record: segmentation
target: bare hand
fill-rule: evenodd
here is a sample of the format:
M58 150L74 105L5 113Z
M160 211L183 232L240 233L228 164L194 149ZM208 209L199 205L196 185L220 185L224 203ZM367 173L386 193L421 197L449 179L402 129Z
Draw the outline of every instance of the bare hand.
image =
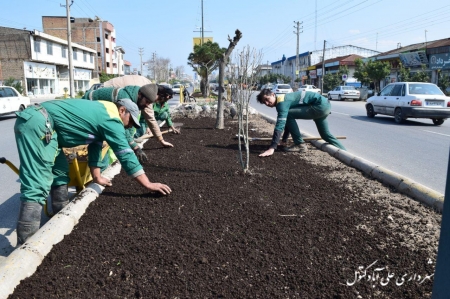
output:
M102 176L98 176L100 177L96 177L93 179L94 183L96 183L102 186L112 186L112 184L110 180L110 179L107 178Z
M180 130L179 130L172 126L171 129L175 134L180 134Z
M170 143L163 140L161 140L161 144L165 147L172 147L174 146Z
M259 157L264 157L273 155L273 154L275 150L271 148L267 150L266 151L259 155Z
M147 188L151 191L156 191L162 193L163 195L167 195L171 193L172 191L169 186L165 185L166 184L156 183L150 183L149 187Z

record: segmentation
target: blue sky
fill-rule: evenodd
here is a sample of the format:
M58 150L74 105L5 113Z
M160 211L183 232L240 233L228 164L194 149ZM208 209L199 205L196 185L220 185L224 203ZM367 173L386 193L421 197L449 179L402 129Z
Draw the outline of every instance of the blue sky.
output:
M228 47L227 35L233 36L236 29L240 29L244 36L239 43L237 49L247 46L263 51L263 62L280 60L284 53L287 58L296 54L296 36L294 32L294 22L302 22L303 31L300 35L300 53L322 49L324 40L328 41L326 47L335 46L352 45L384 52L397 47L398 42L403 46L414 43L445 38L450 38L450 2L446 0L314 0L307 1L293 0L226 0L203 0L203 22L205 31L204 36L212 36L221 47ZM202 25L201 0L172 0L168 1L144 0L113 1L99 0L74 0L71 10L71 17L99 17L112 23L116 30L117 44L126 50L125 59L131 62L133 68L139 68L140 61L139 48L144 48L143 60L149 60L154 51L160 57L170 59L173 67L184 66L186 73L192 74L191 68L186 64L187 58L192 49L192 37L200 37L199 29ZM64 16L66 12L63 6L66 0L18 0L10 1L2 0L1 7L0 26L42 30L42 16Z

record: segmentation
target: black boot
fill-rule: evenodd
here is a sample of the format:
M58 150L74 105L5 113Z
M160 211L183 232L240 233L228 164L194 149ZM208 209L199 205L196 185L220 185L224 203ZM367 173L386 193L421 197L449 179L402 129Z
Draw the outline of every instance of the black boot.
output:
M33 202L21 202L19 214L19 218L18 220L16 234L17 232L17 245L21 245L39 229L42 209L42 207L39 203Z
M52 186L50 192L51 199L52 203L52 208L53 214L55 214L62 210L69 202L68 195L68 186L66 185L60 185L58 186Z

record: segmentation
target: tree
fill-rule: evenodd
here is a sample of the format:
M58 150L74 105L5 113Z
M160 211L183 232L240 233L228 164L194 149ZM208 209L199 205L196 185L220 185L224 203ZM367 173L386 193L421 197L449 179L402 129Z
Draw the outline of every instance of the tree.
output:
M438 84L437 84L440 89L447 95L449 95L450 93L446 91L450 86L450 77L442 73L441 70L438 70Z
M15 79L16 78L10 77L8 79L4 81L4 85L6 86L10 86L17 90L20 94L23 94L24 91L22 86L22 82L21 81L17 81L17 83Z
M409 82L411 81L410 70L409 68L405 68L402 63L399 63L399 71L398 71L400 79L399 77L399 80L402 82Z
M215 129L224 129L223 105L222 94L225 90L224 89L224 76L225 66L228 61L231 54L237 44L242 36L242 34L237 28L233 40L228 36L229 45L227 49L222 53L219 59L219 87L218 100L217 115Z
M370 59L364 62L360 59L355 59L356 70L353 76L359 80L363 84L370 84L370 81L374 83L376 89L379 90L379 82L383 79L390 74L391 68L389 62L373 61L375 60Z
M426 70L426 65L423 64L421 67L421 70L416 72L412 77L411 80L413 82L430 82L430 78L427 71Z
M366 63L364 63L360 58L356 58L358 59L355 59L355 73L354 71L353 77L357 79L363 85L369 85L371 82L371 80L368 75L366 67Z
M345 64L344 66L340 66L338 72L334 74L329 73L324 76L324 91L327 90L331 90L335 87L341 85L342 85L342 75L344 74L348 75L349 73L348 67Z
M366 65L366 69L369 79L374 82L375 86L378 91L380 90L380 81L387 77L390 73L391 69L389 62L376 61L372 60L368 60Z
M247 46L237 54L233 60L233 66L235 67L235 71L231 72L230 79L233 87L232 94L232 102L236 103L238 119L238 137L239 157L240 163L245 174L249 172L249 138L248 133L249 115L249 103L252 96L255 91L251 88L245 88L245 86L252 86L257 82L256 71L262 60L262 53L255 50ZM245 153L245 159L244 157L242 147L242 139L244 143Z
M201 45L194 45L194 52L190 53L188 57L188 64L192 67L194 71L198 73L201 78L200 87L203 97L207 97L209 88L208 87L208 77L210 73L219 67L220 61L224 54L226 50L225 48L220 48L218 43L214 43L209 40Z
M288 83L291 81L291 77L280 74L269 73L259 78L259 83L263 85L263 84L272 83L276 83L279 81L281 81L283 83Z

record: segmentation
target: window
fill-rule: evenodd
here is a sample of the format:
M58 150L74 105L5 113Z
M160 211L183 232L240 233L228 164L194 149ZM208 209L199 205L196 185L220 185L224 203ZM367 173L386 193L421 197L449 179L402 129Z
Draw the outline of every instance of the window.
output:
M101 42L100 37L95 38L97 39L97 42L100 42L100 40Z
M394 87L394 85L392 84L387 86L380 92L380 96L388 96L391 92Z
M101 55L101 53L99 52L97 52L97 56L100 57Z
M34 42L34 50L36 53L40 53L40 41L36 40Z
M93 59L94 55L92 54L90 54L90 63L93 63L93 61L94 57Z
M396 84L392 90L390 94L392 96L403 96L405 95L404 88L403 89L404 85L405 84Z
M77 51L75 50L73 50L73 59L76 60L77 60Z
M66 52L67 48L65 46L61 46L61 56L62 58L66 58L67 57Z
M47 42L47 54L49 55L53 55L53 46L52 42L48 41Z
M105 39L108 40L108 36L109 37L107 33L105 33Z
M107 67L110 67L110 63L108 61L106 64Z
M83 61L86 62L87 62L87 54L84 50L83 52Z
M18 96L16 92L13 89L9 88L5 88L5 93L7 97L16 97Z
M109 53L109 48L106 48L106 53Z

